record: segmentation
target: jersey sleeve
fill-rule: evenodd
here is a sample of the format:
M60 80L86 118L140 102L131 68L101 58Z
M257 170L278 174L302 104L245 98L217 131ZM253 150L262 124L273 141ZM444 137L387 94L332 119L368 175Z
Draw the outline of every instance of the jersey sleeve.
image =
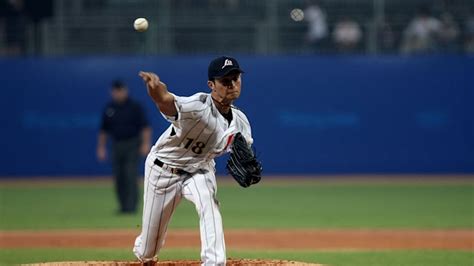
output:
M160 112L165 119L176 126L179 126L179 123L184 120L189 120L199 118L203 111L206 107L202 95L196 94L192 96L186 97L179 96L172 94L174 97L174 102L177 112L176 116L170 116L163 114L160 110Z
M241 122L241 130L240 130L242 134L245 138L248 144L251 145L252 145L254 141L252 136L252 132L249 120L248 119L244 113L239 110L238 109L236 113Z

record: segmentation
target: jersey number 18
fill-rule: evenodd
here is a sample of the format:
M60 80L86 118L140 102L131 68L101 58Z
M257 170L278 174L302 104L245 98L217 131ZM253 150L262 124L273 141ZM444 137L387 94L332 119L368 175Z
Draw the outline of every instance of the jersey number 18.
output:
M187 141L184 147L184 148L189 149L191 147L191 149L194 153L198 154L202 154L203 150L203 149L205 146L204 142L198 141L191 146L192 143L194 142L194 139L189 138L185 138L187 139Z

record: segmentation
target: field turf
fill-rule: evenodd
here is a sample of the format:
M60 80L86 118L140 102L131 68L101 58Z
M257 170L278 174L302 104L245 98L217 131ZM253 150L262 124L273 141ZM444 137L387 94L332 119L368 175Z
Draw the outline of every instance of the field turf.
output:
M451 182L412 182L408 181L382 182L353 181L341 182L303 180L299 182L282 181L274 182L268 181L248 189L244 189L231 182L220 182L218 192L225 228L273 228L298 229L307 228L322 229L326 228L335 229L363 228L374 229L388 228L399 229L474 229L474 183L470 180ZM5 184L0 183L0 230L91 229L116 228L133 229L140 225L140 215L117 215L113 188L109 182L66 182L62 184L52 185L37 183L31 185ZM474 265L474 253L467 251L445 251L423 250L397 251L309 251L292 250L287 251L229 250L228 257L251 258L271 258L323 263L334 265L417 265L457 265ZM84 260L133 259L129 250L118 249L12 249L0 249L0 262L5 264L29 262L67 260ZM170 228L198 228L198 218L191 204L183 200L171 222ZM199 250L177 250L164 248L163 259L198 259Z

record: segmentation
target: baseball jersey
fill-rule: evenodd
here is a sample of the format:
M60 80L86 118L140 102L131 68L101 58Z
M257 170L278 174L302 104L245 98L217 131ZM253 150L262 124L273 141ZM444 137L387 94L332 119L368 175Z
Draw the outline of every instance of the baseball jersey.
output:
M231 108L232 118L231 123L220 114L212 99L211 95L206 93L198 93L189 97L182 97L174 95L177 112L177 116L173 117L162 114L171 124L167 129L160 137L152 148L151 153L155 155L159 160L172 167L182 169L192 173L200 169L211 169L215 166L214 158L230 150L230 147L234 136L238 131L244 136L249 144L253 143L249 121L243 112L234 107Z

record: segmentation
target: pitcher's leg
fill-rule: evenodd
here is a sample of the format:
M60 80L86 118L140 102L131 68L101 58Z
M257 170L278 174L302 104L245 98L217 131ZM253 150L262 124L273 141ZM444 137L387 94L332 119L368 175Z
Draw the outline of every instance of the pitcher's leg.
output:
M169 188L172 190L166 200L169 203L163 207L164 211L163 211L161 219L158 226L158 232L157 243L155 249L155 254L158 255L165 242L166 237L167 233L168 225L175 210L181 199L181 188L182 190L181 184L176 184Z
M191 178L186 181L183 190L183 196L194 203L200 218L201 252L201 258L203 265L225 265L226 257L224 235L221 216L216 197L216 186L214 172L201 171L195 174Z
M167 187L160 188L155 185L159 179L170 179L171 177L168 173L162 170L152 169L157 167L147 167L146 168L144 199L144 204L142 222L142 229L141 233L136 239L133 251L137 258L142 261L148 261L153 259L158 253L164 242L167 226L173 212L180 200L181 196L181 186L177 183Z

